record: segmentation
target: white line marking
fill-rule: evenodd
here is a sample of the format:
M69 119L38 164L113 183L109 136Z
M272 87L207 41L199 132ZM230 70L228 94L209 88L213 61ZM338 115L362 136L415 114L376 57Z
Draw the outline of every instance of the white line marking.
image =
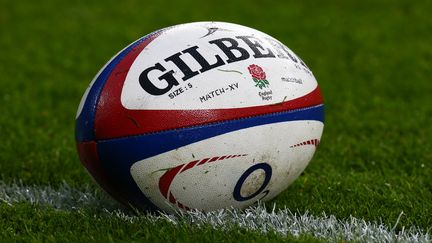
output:
M308 213L294 213L288 209L267 210L261 205L257 205L244 210L228 209L207 213L195 211L191 212L179 212L175 215L163 214L152 214L146 213L136 216L131 215L121 210L117 204L98 191L93 190L87 187L82 191L72 188L65 183L56 189L51 186L26 186L19 184L7 184L0 181L0 202L12 206L17 203L26 202L36 205L48 205L61 210L73 210L82 208L89 209L101 210L113 216L118 217L128 222L133 222L144 217L150 221L165 220L175 224L187 223L199 227L204 224L220 230L227 230L236 226L265 233L273 231L284 235L288 234L296 236L303 234L309 234L319 238L331 241L349 241L353 240L363 242L431 242L430 229L426 231L413 226L408 228L402 227L401 231L396 232L395 228L398 223L402 213L393 227L388 226L374 222L369 222L351 216L347 219L341 220L332 215L328 216L324 213L320 216L315 216Z
M82 208L98 209L103 208L110 210L119 209L119 205L111 200L106 195L99 191L88 187L83 188L83 190L79 190L71 187L65 183L57 187L47 186L38 186L34 185L30 186L26 186L19 183L7 184L0 180L0 201L12 206L14 204L22 202L26 202L37 205L48 205L57 209L68 210L72 210Z

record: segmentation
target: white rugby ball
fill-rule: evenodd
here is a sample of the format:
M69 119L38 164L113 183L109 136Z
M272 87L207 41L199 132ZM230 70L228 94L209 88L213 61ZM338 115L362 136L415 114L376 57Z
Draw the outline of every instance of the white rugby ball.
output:
M315 77L303 61L292 51L278 40L260 31L239 25L219 22L199 22L178 25L159 30L141 38L124 49L112 58L96 76L85 93L79 106L76 121L76 142L81 161L100 186L121 203L143 209L161 209L167 211L197 209L207 211L230 207L243 208L261 200L270 200L283 191L301 174L311 159L319 143L323 129L324 111L323 100Z

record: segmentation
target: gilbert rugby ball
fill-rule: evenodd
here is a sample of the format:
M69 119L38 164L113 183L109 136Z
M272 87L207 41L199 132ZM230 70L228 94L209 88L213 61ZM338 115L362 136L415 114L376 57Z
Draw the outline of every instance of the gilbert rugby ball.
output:
M218 22L199 22L179 25L159 30L139 39L115 55L98 73L86 91L79 106L76 119L76 135L77 147L81 161L98 184L119 202L141 209L156 209L168 211L197 209L207 211L230 207L243 208L259 200L265 201L273 198L288 187L303 171L313 156L323 131L324 108L323 101L317 82L309 68L294 52L273 37L254 29L234 24Z

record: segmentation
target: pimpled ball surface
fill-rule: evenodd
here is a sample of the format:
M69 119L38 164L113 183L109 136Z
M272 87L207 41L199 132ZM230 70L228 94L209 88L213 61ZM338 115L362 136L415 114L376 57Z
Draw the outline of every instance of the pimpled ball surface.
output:
M243 208L259 200L269 200L287 188L303 171L311 159L319 143L323 129L324 109L323 100L316 80L309 68L294 52L273 37L259 31L239 25L219 22L200 22L179 25L156 31L136 41L115 55L99 72L86 90L78 109L76 120L76 135L77 147L82 163L101 187L121 203L143 209L161 209L167 211L196 209L207 211L229 207Z

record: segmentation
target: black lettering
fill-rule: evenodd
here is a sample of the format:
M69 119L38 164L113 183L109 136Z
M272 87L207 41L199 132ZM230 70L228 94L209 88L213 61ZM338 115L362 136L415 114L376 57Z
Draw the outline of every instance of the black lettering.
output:
M297 56L288 49L285 45L278 41L274 39L270 38L266 38L267 41L275 48L278 53L277 55L278 57L287 59L290 58L294 63L300 62L300 64L309 70L310 70L306 64L302 61L302 59ZM286 55L283 54L285 53Z
M277 52L277 57L286 59L290 58L293 62L297 63L298 61L290 52L288 48L280 42L274 39L268 38L265 39L274 47Z
M230 38L221 38L215 40L209 41L210 44L214 44L218 46L224 53L228 58L227 63L231 63L247 59L251 56L249 54L245 49L238 46L238 42L234 39ZM238 56L234 55L234 50L237 54L241 54ZM226 45L229 44L229 46Z
M180 52L177 53L165 59L164 60L168 62L169 61L173 62L181 71L184 75L185 76L181 79L185 81L195 76L200 73L197 71L192 71L189 67L180 57L183 54Z
M192 47L191 47L182 51L182 53L187 53L189 54L200 64L201 68L199 71L202 73L217 67L221 66L225 64L221 57L219 55L215 55L216 61L214 64L209 64L205 58L197 51L198 47L199 46L194 46Z
M244 41L250 48L254 53L253 57L254 56L256 58L275 57L275 56L272 51L268 48L264 48L261 44L262 42L258 39L252 36L236 36L236 38L238 38ZM266 53L261 52L263 51L266 51Z
M238 88L238 83L233 83L235 84L230 84L228 85L229 87L230 92L232 90L236 90L234 89Z
M218 95L222 95L220 94L225 93L225 90L222 88L218 90L216 90L216 94ZM219 91L219 94L217 94L217 91Z
M169 91L173 86L176 86L180 84L178 82L173 75L174 71L172 70L169 71L165 73L158 78L160 81L165 80L167 85L165 88L160 88L154 85L149 79L148 75L151 71L156 70L162 71L163 72L167 70L159 63L156 63L155 65L146 69L140 74L139 78L139 82L142 88L147 92L152 95L162 95Z

